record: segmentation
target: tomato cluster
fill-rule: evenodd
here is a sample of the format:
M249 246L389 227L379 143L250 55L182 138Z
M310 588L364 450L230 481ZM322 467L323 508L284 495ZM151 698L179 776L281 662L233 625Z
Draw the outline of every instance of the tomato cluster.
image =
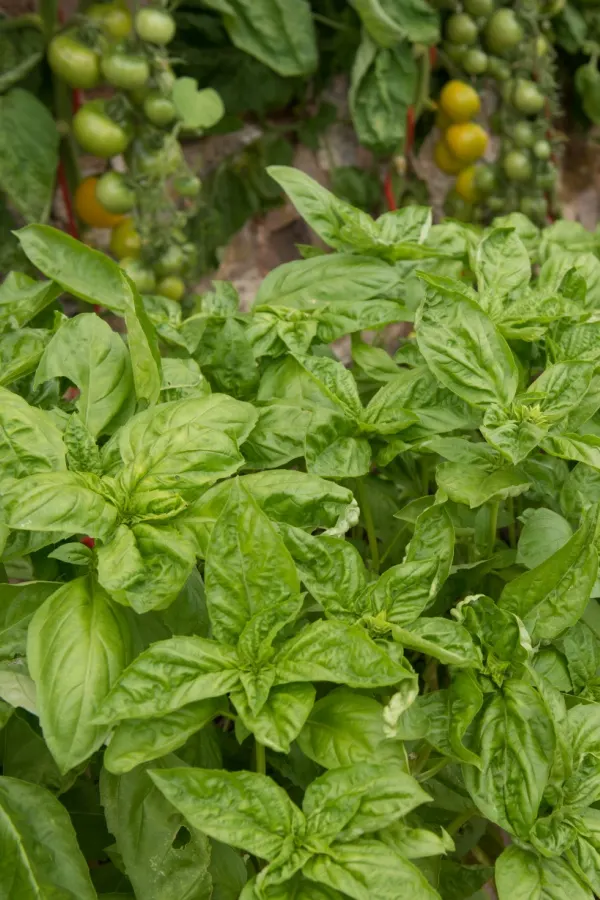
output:
M500 138L499 153L494 163L460 170L454 190L448 197L447 212L464 218L484 219L490 216L519 210L542 225L555 205L556 170L553 160L555 153L550 121L554 108L555 85L552 60L552 49L543 33L547 22L548 10L538 6L536 0L498 6L494 0L464 0L446 19L443 51L456 74L475 82L477 87L493 86L496 97L496 109L491 118L491 128ZM461 98L457 85L466 97L469 89L478 100L477 91L470 85L454 80L445 86L440 97L440 109L452 118L452 109L460 108Z
M91 90L103 83L113 89L112 96L87 100L74 114L71 131L82 151L104 160L124 156L117 169L106 162L102 174L82 180L75 194L75 208L81 222L95 228L112 228L111 249L142 293L155 292L179 301L185 292L184 276L193 269L194 255L183 230L201 186L200 180L187 168L177 136L179 128L177 107L172 98L175 76L171 68L166 47L175 35L175 21L166 9L151 6L139 9L134 18L121 0L95 3L52 38L48 48L48 61L54 73L73 88Z

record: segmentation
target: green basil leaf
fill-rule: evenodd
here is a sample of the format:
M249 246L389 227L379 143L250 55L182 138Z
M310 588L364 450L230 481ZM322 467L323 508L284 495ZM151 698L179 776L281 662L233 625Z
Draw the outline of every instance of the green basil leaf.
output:
M60 432L47 412L31 406L17 394L0 387L0 476L4 488L8 488L14 480L39 473L66 470L65 449Z
M61 771L65 773L87 759L105 741L107 727L93 723L99 708L128 662L130 643L127 623L120 608L114 605L104 590L88 576L67 583L48 598L34 615L28 632L27 657L32 677L36 683L38 709L45 740Z
M303 829L304 817L282 788L269 778L263 775L244 771L234 772L185 768L173 768L149 772L157 787L193 827L219 840L268 860L275 859L283 850L287 840Z
M46 599L60 587L58 583L39 581L30 583L10 584L0 583L0 659L9 659L16 656L25 656L27 631L33 615Z
M542 900L592 900L593 895L563 859L543 859L535 854L517 846L511 846L505 850L497 860L495 874L499 900L529 900L534 897Z
M78 846L74 829L66 809L53 795L43 788L14 778L3 776L0 780L0 879L5 887L21 900L37 900L44 895L71 896L86 900L95 900L96 896L87 864Z
M315 690L312 685L304 683L292 683L273 688L269 693L268 698L258 713L253 711L243 691L234 691L230 697L244 725L255 737L257 741L279 753L289 753L291 742L297 738L314 704Z

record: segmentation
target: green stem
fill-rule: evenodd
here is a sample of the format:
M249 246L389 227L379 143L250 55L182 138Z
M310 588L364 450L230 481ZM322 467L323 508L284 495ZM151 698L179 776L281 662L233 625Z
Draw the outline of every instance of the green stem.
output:
M478 813L477 808L470 808L455 817L446 829L449 835L452 836L458 832L468 821Z
M493 862L489 856L478 846L476 846L471 849L471 853L480 864L487 866L492 866Z
M359 502L364 519L371 556L373 571L378 575L380 566L379 551L372 513L364 483L363 479L358 479L357 484L357 490Z
M411 768L411 773L415 778L422 771L432 751L432 747L429 745L425 745L419 752L413 766Z
M509 533L509 543L511 548L515 548L517 541L516 529L515 506L513 497L509 497L508 504L508 509L510 520L508 529Z
M488 556L492 556L496 541L497 522L498 518L499 505L499 501L495 501L490 504L490 519L488 537Z
M423 111L430 95L430 79L431 69L429 57L429 51L426 47L422 53L420 66L418 92L414 106L414 116L415 124Z
M435 761L431 767L422 772L417 776L417 780L421 783L424 782L433 777L440 771L444 769L451 762L449 758L446 758Z
M265 746L256 740L255 743L255 764L256 772L260 774L266 774L266 753Z
M349 27L333 20L324 15L314 12L312 14L312 18L316 21L320 22L335 30L342 31L347 31Z

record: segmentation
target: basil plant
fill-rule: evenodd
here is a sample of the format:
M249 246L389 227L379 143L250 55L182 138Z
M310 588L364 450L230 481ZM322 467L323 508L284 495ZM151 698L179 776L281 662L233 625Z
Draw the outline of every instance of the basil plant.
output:
M0 289L0 897L12 900L375 900L590 900L600 893L600 285L599 238L573 223L560 222L540 233L523 215L504 217L483 231L450 220L433 226L429 209L413 206L372 219L292 168L269 170L322 241L266 276L249 310L242 310L234 286L221 282L181 306L160 296L139 296L126 274L111 260L48 226L28 225L16 235L42 280L11 272ZM79 301L80 314L66 318L59 298L66 293ZM386 325L405 323L392 349Z

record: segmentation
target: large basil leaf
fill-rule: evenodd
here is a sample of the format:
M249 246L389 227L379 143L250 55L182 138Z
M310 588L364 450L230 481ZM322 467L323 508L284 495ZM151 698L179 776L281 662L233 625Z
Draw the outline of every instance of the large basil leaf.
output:
M114 605L104 590L88 576L69 582L49 597L34 615L28 632L27 657L30 671L36 685L38 710L45 740L63 774L85 760L103 743L107 733L107 727L93 723L98 709L127 664L130 653L130 640L127 622L120 608Z
M108 827L116 839L116 845L122 859L125 870L138 896L142 896L148 900L162 900L167 896L173 900L210 900L212 884L208 870L210 858L210 845L206 836L196 829L191 829L189 841L182 847L173 846L183 823L182 817L154 784L145 766L140 766L126 775L114 775L102 770L100 784L101 796ZM159 772L181 762L174 755L155 762L153 771ZM150 860L161 860L159 865L149 865Z
M37 370L34 384L38 385L54 377L65 376L80 388L77 406L81 418L94 437L110 429L110 421L123 409L123 413L131 413L133 409L133 381L129 356L123 340L96 314L84 314L66 320L55 334L46 348Z
M352 4L360 16L366 29L374 40L383 47L392 47L399 41L406 39L414 43L435 44L439 37L439 26L437 13L423 0L414 0L398 5L392 0L351 0Z
M75 897L79 900L96 900L96 892L92 884L87 864L78 846L76 836L67 811L51 793L43 788L14 778L3 776L0 781L0 882L7 898L11 896L20 900L38 900L42 897Z
M279 753L289 753L291 742L297 738L314 704L315 690L312 685L303 683L281 685L270 690L268 698L257 714L253 711L243 691L234 691L231 696L233 702L244 726L253 733L257 741Z
M544 859L531 852L516 846L511 846L505 850L497 860L495 874L499 900L529 900L534 897L538 900L592 900L593 894L584 884L563 859Z
M165 770L152 770L150 775L158 788L192 826L219 840L268 860L276 858L283 849L285 841L303 828L304 817L281 787L264 775L248 772L232 772L185 768L173 768Z
M33 615L46 599L60 587L58 583L39 581L35 582L16 584L0 584L0 659L9 659L13 657L25 655L27 634L28 627Z
M29 322L44 309L54 301L60 293L60 287L52 282L40 282L20 272L9 272L0 287L0 333L8 330L15 325L20 329Z
M290 594L297 594L300 587L295 565L280 536L269 519L243 485L243 481L237 480L229 494L227 505L217 520L213 529L206 558L205 577L209 613L215 638L228 643L235 643L244 627L257 610L275 604Z
M38 473L66 470L65 449L60 432L47 412L31 406L17 394L0 387L0 473L3 489L7 489L14 480Z

